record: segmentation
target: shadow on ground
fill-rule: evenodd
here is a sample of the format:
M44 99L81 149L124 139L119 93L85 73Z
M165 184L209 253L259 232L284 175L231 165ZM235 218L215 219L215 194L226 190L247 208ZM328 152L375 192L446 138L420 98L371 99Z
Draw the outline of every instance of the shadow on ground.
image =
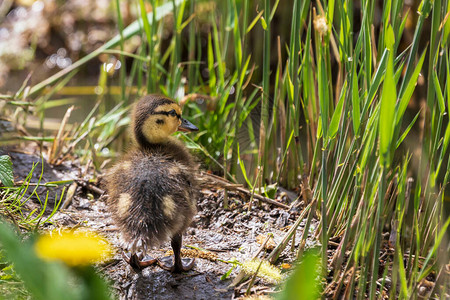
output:
M224 282L219 279L215 273L200 273L193 271L185 275L175 275L162 270L153 269L146 269L141 273L135 275L129 285L124 298L136 300L141 299L228 299L232 298L233 290L228 290L227 288L229 281Z

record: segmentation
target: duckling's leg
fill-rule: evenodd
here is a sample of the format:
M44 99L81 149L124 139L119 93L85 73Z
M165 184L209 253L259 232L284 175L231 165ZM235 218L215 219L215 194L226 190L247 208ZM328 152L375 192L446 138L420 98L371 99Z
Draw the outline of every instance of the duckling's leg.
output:
M136 253L134 253L129 256L124 252L123 251L123 255L126 262L130 264L134 271L138 273L142 271L142 269L143 269L155 263L156 263L157 260L152 258L148 258L141 260Z
M174 254L174 262L172 263L171 257L167 257L158 259L158 263L160 267L164 269L175 273L179 273L188 271L193 268L195 263L195 259L181 259L182 234L177 234L171 238L171 244ZM187 263L183 266L183 261Z

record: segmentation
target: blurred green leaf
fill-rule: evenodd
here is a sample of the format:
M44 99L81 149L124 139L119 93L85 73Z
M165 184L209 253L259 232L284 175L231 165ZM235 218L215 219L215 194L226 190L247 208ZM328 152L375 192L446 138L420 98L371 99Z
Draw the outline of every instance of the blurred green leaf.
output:
M30 238L22 242L20 237L14 233L13 229L1 219L0 222L0 244L5 253L6 258L13 264L14 269L24 282L26 287L32 294L35 299L41 300L78 299L70 288L68 290L69 274L68 269L62 265L55 263L48 263L41 260L36 256L33 247L32 239Z
M23 242L21 236L15 233L9 224L0 219L0 246L9 262L11 262L14 270L24 282L25 286L32 295L33 299L42 300L58 300L62 299L73 300L91 299L106 300L111 299L109 288L105 281L98 275L92 266L78 266L70 269L65 265L59 262L49 261L44 260L38 257L35 251L35 237L26 238Z
M320 278L320 257L318 252L314 250L310 250L305 252L301 259L301 263L297 266L292 275L289 277L283 290L276 298L278 300L291 300L296 299L311 300L315 300L319 298Z

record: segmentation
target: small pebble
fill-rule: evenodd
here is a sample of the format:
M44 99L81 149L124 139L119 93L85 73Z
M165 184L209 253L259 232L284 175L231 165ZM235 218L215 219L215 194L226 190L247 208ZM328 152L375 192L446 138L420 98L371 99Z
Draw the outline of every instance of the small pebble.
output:
M419 289L419 295L424 296L425 296L427 292L427 288L423 286L422 285Z

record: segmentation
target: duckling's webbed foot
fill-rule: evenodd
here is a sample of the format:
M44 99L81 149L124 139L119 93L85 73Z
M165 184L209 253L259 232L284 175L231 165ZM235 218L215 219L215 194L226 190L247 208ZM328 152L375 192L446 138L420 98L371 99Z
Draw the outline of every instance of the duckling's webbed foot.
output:
M175 273L179 273L186 272L190 270L194 267L195 263L195 259L191 258L184 258L180 259L180 262L178 263L172 261L172 256L168 257L158 258L158 263L161 268L168 271Z
M125 261L130 264L134 271L138 273L142 271L145 268L157 262L157 260L153 258L147 256L145 257L141 260L136 253L129 255L124 252L123 254L124 258Z
M173 238L172 236L171 244L174 254L174 259L172 263L172 257L158 258L158 263L160 267L166 270L170 271L174 273L178 273L185 272L190 270L194 267L195 263L195 259L184 258L183 260L181 257L181 252L182 238L181 234L176 234Z

